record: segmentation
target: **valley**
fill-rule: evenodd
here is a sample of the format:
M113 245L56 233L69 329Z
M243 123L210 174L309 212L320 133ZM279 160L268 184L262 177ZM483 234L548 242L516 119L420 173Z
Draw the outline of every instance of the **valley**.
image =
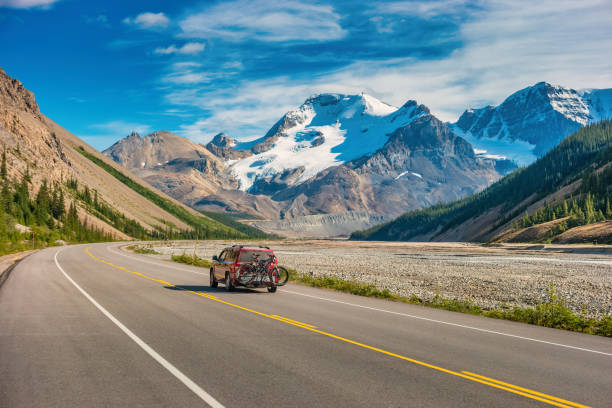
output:
M458 200L477 194L520 166L529 165L559 144L561 140L587 125L612 116L612 100L609 89L574 90L541 82L513 93L498 106L466 110L455 123L445 123L436 118L427 107L411 99L398 109L369 95L320 94L310 97L297 109L287 112L263 137L249 141L240 141L220 132L206 146L164 131L142 136L134 133L105 150L105 154L166 193L196 209L234 214L248 214L250 218L262 220L251 223L269 232L288 237L320 238L346 236L353 231L372 228L408 212ZM490 238L447 234L442 240Z

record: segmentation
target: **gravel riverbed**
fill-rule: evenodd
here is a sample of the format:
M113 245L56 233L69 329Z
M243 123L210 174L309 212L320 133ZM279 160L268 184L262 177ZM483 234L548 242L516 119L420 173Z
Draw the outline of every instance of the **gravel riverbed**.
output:
M245 245L267 245L275 250L280 264L314 276L335 276L342 279L371 284L406 297L416 296L424 300L432 300L435 296L459 300L469 299L483 308L520 307L533 306L548 299L549 288L552 283L560 296L574 312L596 317L612 314L612 247L532 245L506 245L501 248L459 243L389 243L342 241L286 241L239 243ZM174 242L146 244L162 254L156 257L168 259L170 255L193 254L195 242L174 241ZM195 249L199 257L210 259L231 243L223 241L199 241Z

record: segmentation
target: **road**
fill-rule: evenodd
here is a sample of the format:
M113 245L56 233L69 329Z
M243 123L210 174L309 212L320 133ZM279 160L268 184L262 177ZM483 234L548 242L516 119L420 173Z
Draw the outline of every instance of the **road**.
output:
M0 407L262 407L281 406L304 407L544 407L612 407L612 339L350 295L289 284L272 295L265 291L239 290L232 292L208 288L208 270L163 261L122 251L117 243L48 248L23 259L0 289Z

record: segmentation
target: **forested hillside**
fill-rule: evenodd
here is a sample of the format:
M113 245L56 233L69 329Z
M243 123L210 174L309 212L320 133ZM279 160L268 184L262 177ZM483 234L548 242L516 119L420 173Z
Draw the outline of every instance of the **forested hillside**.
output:
M459 236L462 240L479 241L493 240L501 232L511 230L515 231L556 220L546 231L546 238L538 235L537 239L553 239L570 229L611 219L612 181L612 121L606 120L583 128L567 138L543 157L528 167L517 170L481 192L461 200L407 213L392 221L367 230L353 233L351 239L382 240L449 240ZM470 231L470 236L462 236L460 232L450 233L450 231ZM470 229L470 225L479 225L478 230Z

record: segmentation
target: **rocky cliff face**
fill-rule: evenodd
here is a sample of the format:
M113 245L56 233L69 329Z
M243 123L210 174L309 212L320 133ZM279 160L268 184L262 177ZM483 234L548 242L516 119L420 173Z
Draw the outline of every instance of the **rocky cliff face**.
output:
M30 113L37 116L40 115L39 108L33 93L25 88L19 80L9 77L1 67L0 69L0 104L6 107L10 106L16 110Z
M234 140L224 133L218 133L206 146L206 148L215 155L225 160L232 160L244 158L249 156L253 153L249 150L238 150L233 148L238 143Z

